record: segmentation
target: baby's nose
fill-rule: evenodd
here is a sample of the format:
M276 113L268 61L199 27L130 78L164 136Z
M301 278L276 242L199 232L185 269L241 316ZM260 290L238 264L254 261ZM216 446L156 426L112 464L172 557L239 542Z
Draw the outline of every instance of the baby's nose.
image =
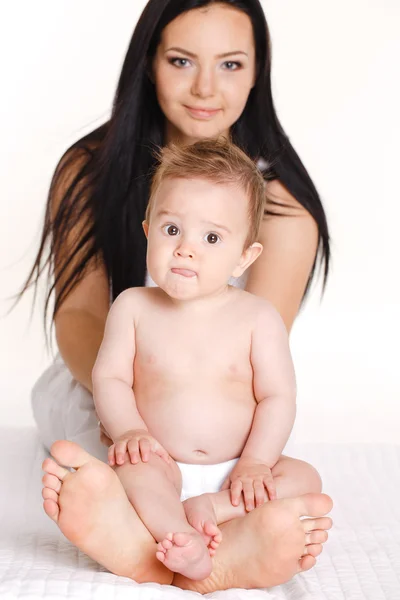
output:
M192 247L187 244L180 244L175 250L175 255L180 257L183 258L193 258L194 256L194 251Z

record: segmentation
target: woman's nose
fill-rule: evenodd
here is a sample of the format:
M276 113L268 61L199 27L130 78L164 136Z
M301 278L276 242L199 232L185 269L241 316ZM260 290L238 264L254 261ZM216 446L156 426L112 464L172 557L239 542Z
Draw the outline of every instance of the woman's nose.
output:
M201 68L198 72L193 82L192 89L192 94L199 97L204 98L212 97L215 93L216 82L215 81L215 75L211 69Z

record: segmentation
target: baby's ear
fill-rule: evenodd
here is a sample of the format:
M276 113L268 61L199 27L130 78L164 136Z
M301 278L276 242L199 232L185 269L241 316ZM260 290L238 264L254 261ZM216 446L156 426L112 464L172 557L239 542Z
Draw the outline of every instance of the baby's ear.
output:
M148 224L146 220L145 219L142 223L142 225L146 238L148 238L149 225Z
M233 270L232 276L236 278L241 276L248 267L259 257L263 250L262 244L255 242L245 250L243 252L241 256L240 261L236 268Z

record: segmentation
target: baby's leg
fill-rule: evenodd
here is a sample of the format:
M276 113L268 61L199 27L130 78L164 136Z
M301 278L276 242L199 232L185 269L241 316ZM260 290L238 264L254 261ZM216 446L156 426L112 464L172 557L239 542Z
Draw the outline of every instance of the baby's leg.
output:
M212 564L209 551L202 535L188 523L183 506L180 500L181 476L179 468L173 460L169 465L156 454L151 454L148 463L140 462L134 465L128 462L115 469L125 489L129 499L139 516L158 543L156 556L170 570L184 575L189 578L196 580L202 580L210 575L212 568Z
M199 532L206 532L211 530L212 525L215 527L225 522L238 517L242 517L247 515L242 497L238 506L232 506L229 489L215 493L207 493L187 499L183 504L188 522ZM218 545L219 538L213 540L209 543L211 557L213 556Z
M242 517L255 508L254 500L245 506L243 494L238 506L232 506L230 490L225 490L214 493L207 493L188 499L183 503L188 521L198 531L204 530L204 522L211 522L217 525L238 517ZM320 493L322 488L321 479L316 469L306 462L282 455L272 470L276 487L277 499L292 498L311 492ZM264 501L269 501L265 490ZM214 543L210 542L210 548L214 548Z

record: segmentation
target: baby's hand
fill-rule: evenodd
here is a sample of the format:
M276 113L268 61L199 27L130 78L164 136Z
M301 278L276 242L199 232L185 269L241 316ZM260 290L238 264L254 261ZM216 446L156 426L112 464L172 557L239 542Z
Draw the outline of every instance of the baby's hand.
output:
M131 463L136 464L141 460L146 463L149 459L151 451L164 459L168 464L170 461L170 457L168 453L154 437L146 430L133 430L125 433L117 438L108 450L108 464L112 466L124 464L127 452Z
M246 511L250 511L264 504L265 500L265 488L271 501L277 498L275 485L271 470L266 464L251 458L240 458L231 472L223 484L220 490L231 489L231 502L233 506L238 506L240 501L241 494L243 493Z

